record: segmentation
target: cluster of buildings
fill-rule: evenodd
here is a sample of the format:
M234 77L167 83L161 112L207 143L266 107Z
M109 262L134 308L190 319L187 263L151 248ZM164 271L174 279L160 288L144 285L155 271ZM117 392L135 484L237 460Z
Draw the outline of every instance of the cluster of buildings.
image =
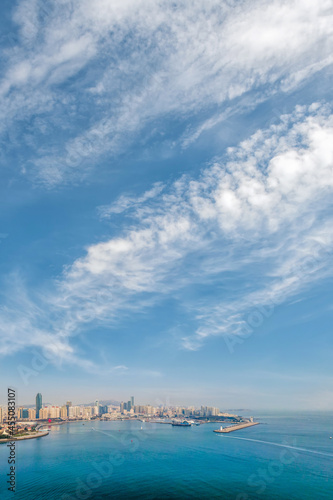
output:
M178 406L162 407L164 406L155 407L148 405L136 405L133 396L126 402L122 402L118 405L107 405L101 404L97 399L92 405L84 405L74 406L70 400L61 406L43 405L41 393L36 394L36 403L35 408L18 407L16 411L16 417L18 421L53 420L75 420L100 418L106 420L114 420L124 418L134 418L141 417L150 418L154 417L161 418L187 417L194 418L229 417L236 417L236 415L225 413L221 413L219 408L203 406L199 409L193 406L187 407ZM7 420L7 407L0 407L0 424L5 424Z

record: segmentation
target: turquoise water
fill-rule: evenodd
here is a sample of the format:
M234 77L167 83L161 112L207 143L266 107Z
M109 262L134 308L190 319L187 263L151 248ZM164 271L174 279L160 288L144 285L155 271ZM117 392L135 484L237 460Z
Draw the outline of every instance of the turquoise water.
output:
M212 432L218 425L206 424L199 427L183 428L167 425L136 422L96 422L74 423L53 427L47 437L16 443L17 463L17 490L15 495L7 491L6 481L8 449L3 443L0 447L1 478L0 482L1 500L14 498L22 500L117 499L228 499L240 500L257 499L333 499L333 441L328 438L333 435L333 414L269 415L257 415L263 424L227 435L220 435Z

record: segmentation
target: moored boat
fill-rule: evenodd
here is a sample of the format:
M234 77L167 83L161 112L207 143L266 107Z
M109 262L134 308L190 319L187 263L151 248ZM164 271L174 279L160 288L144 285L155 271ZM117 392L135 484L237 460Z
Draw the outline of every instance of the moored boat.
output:
M172 422L172 426L176 426L189 427L191 426L191 423L185 420L181 421L174 421Z

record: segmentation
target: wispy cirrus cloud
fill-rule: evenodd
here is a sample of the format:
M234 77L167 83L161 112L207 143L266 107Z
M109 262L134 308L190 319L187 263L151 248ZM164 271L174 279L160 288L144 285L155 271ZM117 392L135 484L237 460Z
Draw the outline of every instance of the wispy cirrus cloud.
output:
M118 155L147 128L164 132L159 120L163 115L164 123L184 120L184 131L189 117L200 121L200 112L205 112L204 124L198 124L198 131L217 122L216 107L223 113L224 109L250 93L252 102L263 100L278 91L288 91L332 63L332 6L328 0L315 2L296 0L287 3L276 0L270 2L252 1L222 3L215 0L191 2L184 0L177 3L129 0L124 2L88 1L79 2L23 0L15 10L14 19L19 29L16 38L10 38L3 54L3 74L0 84L3 133L10 133L15 146L25 148L24 171L49 187L84 178L101 158ZM36 117L43 119L47 114L48 118L44 128ZM41 136L45 146L39 147Z
M206 306L192 304L191 309L201 311L197 316L198 328L191 347L199 345L204 337L232 332L236 333L241 320L240 315L252 307L269 302L279 303L298 292L310 282L330 272L323 264L329 255L328 251L320 252L320 248L330 249L332 245L331 217L329 212L333 184L332 167L332 117L328 108L314 104L308 109L297 107L293 115L283 116L280 124L258 132L238 147L229 150L229 159L225 164L217 160L203 172L199 180L184 177L174 184L170 191L162 196L159 204L139 217L137 228L131 230L123 237L90 247L86 257L75 262L66 275L64 285L70 296L85 301L85 294L77 291L98 289L100 285L113 287L130 297L134 294L158 294L161 289L166 293L202 282L223 283L225 274L231 270L241 274L247 285L226 300L218 301L212 306L210 298ZM301 273L297 272L309 256L320 254L315 268ZM189 338L185 338L184 345L191 349ZM193 258L193 264L186 265Z
M254 307L285 302L296 296L317 280L331 276L333 233L332 226L333 154L333 120L330 107L316 103L308 107L297 107L292 114L282 116L279 124L258 131L236 148L230 148L226 160L217 158L196 177L183 176L161 192L156 185L140 198L140 209L134 210L132 222L121 235L88 247L86 254L68 266L51 291L26 304L28 324L22 323L14 308L2 311L3 325L1 336L3 353L6 345L6 325L11 322L12 334L10 342L11 350L15 351L31 344L43 344L51 331L66 349L70 349L70 338L85 329L87 325L116 325L122 315L134 314L168 297L176 297L191 320L191 330L178 334L178 343L187 349L198 349L209 336L237 335L243 323L243 315ZM186 290L208 284L216 293L186 301ZM129 208L124 198L118 209ZM231 270L233 274L233 286L229 286ZM228 294L222 291L228 282ZM313 263L309 266L309 256L313 256Z
M105 219L109 218L114 214L120 214L129 210L136 209L149 200L155 198L163 191L164 187L162 183L158 182L150 189L138 197L135 197L128 195L123 194L113 203L109 205L105 205L97 208L100 216L100 217Z

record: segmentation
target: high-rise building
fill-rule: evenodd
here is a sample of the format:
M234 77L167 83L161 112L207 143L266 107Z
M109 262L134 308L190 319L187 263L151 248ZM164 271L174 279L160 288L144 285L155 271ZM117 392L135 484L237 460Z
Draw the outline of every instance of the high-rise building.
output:
M49 407L49 417L52 418L59 418L60 416L60 411L59 407L58 407L53 406Z
M67 408L65 405L61 407L60 412L60 416L62 419L66 419L68 417L68 413Z
M28 411L28 416L29 420L35 420L36 418L36 413L35 409L31 408Z
M39 418L41 419L45 419L49 418L49 408L47 407L43 408L41 408L39 412Z
M131 396L131 406L133 409L134 405L134 396Z
M72 402L70 401L66 401L67 415L69 418L69 408L72 407Z
M102 415L108 413L108 406L106 405L101 405L99 408L99 414Z
M83 417L87 418L91 418L91 417L93 413L92 407L90 406L86 407L84 407L83 410Z
M42 394L40 393L39 392L36 396L36 418L39 418L39 413L42 408Z
M130 411L132 407L131 405L131 401L128 401L127 404L127 410Z

